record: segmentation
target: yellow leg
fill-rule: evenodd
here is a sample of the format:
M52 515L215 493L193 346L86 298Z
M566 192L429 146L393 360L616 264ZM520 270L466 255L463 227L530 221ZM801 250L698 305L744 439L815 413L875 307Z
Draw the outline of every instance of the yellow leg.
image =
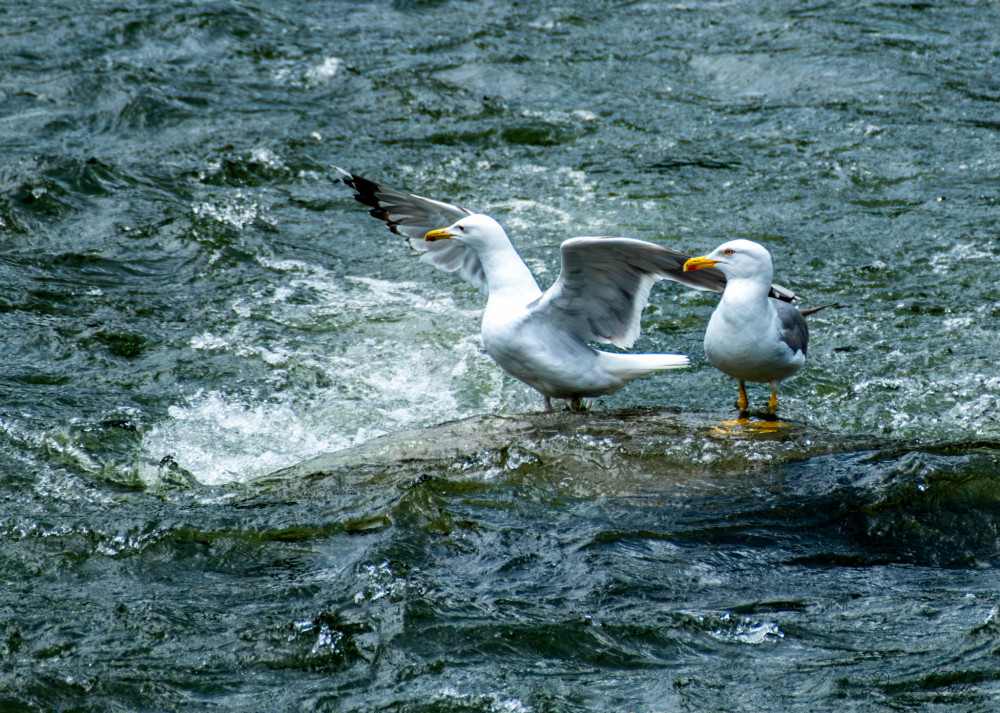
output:
M749 403L745 388L745 382L741 380L738 380L738 389L739 391L738 406L741 412L746 412L748 410Z
M770 414L772 415L776 414L777 408L778 407L777 390L776 385L772 384L771 393L768 403L768 409Z

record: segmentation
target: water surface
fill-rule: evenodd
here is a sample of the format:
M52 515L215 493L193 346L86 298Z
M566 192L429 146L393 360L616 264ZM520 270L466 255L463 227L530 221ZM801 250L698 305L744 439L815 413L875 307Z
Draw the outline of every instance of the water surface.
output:
M292 2L40 3L0 6L0 330L0 537L0 707L14 711L346 710L355 711L990 710L998 691L998 315L996 279L1000 153L1000 14L995 3L485 2ZM453 277L430 270L328 178L332 164L494 215L545 286L557 275L559 243L572 235L625 234L701 255L731 237L759 240L773 252L778 280L803 295L803 306L838 305L813 316L808 367L781 387L786 433L714 430L733 415L734 385L706 364L700 342L716 298L664 282L654 288L637 350L689 353L693 368L634 383L581 417L564 415L504 438L496 417L535 422L542 399L495 368L478 343L481 295ZM399 434L455 422L424 435L455 446L417 460L393 456ZM295 470L295 464L340 451L337 469Z

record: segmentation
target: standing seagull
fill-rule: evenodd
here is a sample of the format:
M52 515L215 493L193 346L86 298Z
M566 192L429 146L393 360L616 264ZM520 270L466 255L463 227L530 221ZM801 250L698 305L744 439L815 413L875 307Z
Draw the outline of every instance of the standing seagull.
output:
M581 398L615 393L631 380L657 371L686 367L690 361L684 355L608 353L591 348L586 342L606 343L629 348L640 333L640 316L654 282L668 278L698 289L722 292L726 281L722 271L709 269L697 275L686 273L682 265L691 256L653 244L628 238L594 237L573 238L561 243L562 269L557 281L543 293L501 226L491 218L453 205L416 196L338 169L339 178L356 193L355 199L370 208L371 215L386 222L392 231L405 236L411 248L424 253L421 259L444 271L455 272L489 294L480 332L485 350L503 370L542 393L547 411L551 409L551 398L568 399L572 410L583 410ZM787 300L795 295L776 286L773 293Z
M805 363L808 337L805 315L823 308L799 310L787 302L768 296L774 272L770 255L762 245L745 239L737 239L723 244L707 255L688 259L683 266L685 271L716 269L725 274L727 281L722 297L708 324L704 340L705 353L711 365L728 375L737 379L739 392L738 406L741 412L747 412L749 404L745 388L745 381L771 383L771 395L767 406L772 416L777 410L777 389L780 382L798 372Z

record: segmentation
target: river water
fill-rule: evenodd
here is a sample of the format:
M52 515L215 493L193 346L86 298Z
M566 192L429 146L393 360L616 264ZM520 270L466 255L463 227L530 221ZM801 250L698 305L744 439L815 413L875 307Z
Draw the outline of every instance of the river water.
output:
M991 2L649 2L297 1L58 2L0 3L0 484L0 709L7 711L762 711L994 711L1000 690L1000 390L996 264L1000 252L1000 6ZM636 382L581 414L540 415L541 397L500 372L482 351L477 330L483 296L456 278L430 269L328 177L332 164L498 218L545 287L558 274L558 244L573 235L626 235L701 255L731 237L753 238L772 250L777 280L803 296L802 306L837 305L812 316L809 363L781 388L783 425L733 425L735 386L706 363L700 340L717 297L662 282L654 288L635 350L688 353L693 367ZM766 389L751 387L753 409L764 408Z

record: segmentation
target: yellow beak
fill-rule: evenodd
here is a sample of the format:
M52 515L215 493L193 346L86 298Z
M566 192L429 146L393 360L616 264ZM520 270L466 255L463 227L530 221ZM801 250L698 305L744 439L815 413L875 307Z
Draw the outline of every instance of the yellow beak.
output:
M684 263L683 268L684 272L698 270L700 269L714 267L719 261L709 259L707 256L692 257Z
M424 241L428 242L432 242L443 239L448 239L453 237L446 227L443 229L438 229L430 231L424 235Z

